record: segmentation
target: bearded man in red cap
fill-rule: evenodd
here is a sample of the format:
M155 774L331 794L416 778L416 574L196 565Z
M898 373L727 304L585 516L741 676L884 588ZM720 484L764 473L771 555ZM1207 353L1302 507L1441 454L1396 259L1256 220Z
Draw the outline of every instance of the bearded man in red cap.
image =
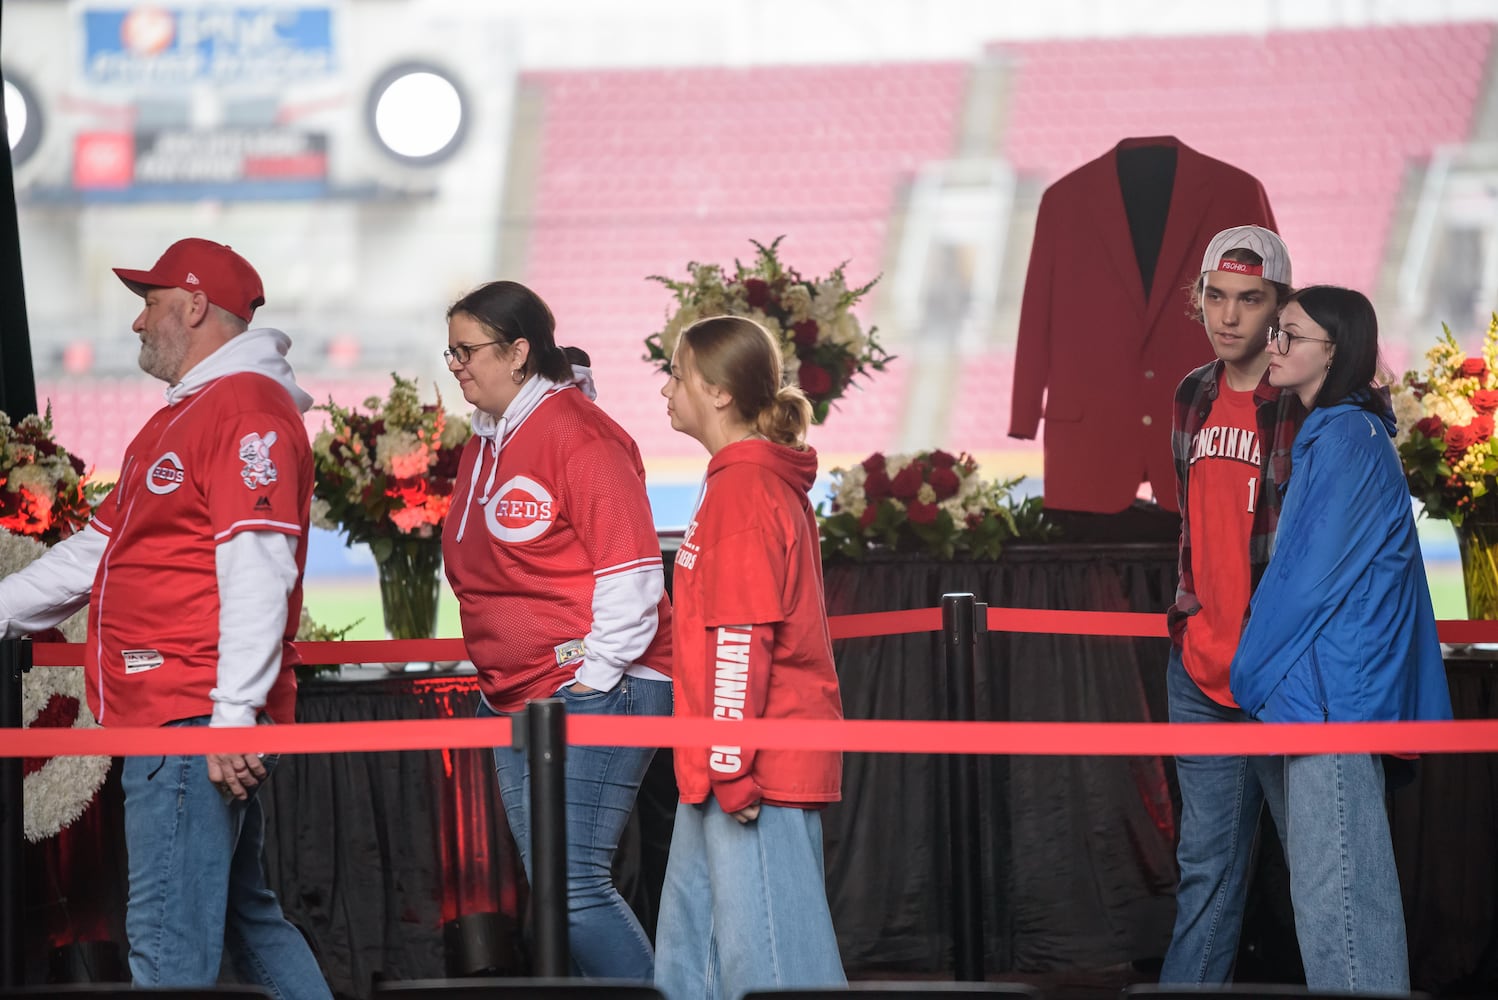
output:
M244 727L294 721L296 655L289 643L299 622L313 474L311 452L301 415L312 405L285 359L291 341L279 330L249 325L265 294L257 271L230 247L202 239L185 239L171 245L150 270L114 270L145 303L132 328L141 337L140 367L168 384L165 404L128 445L119 481L87 527L0 584L0 628L9 637L52 627L87 602L89 613L86 670L89 706L102 726ZM122 773L130 885L126 921L132 975L136 986L200 987L215 984L226 951L241 978L286 999L332 997L306 939L285 918L263 875L263 814L255 793L276 764L274 757L248 753L126 757Z

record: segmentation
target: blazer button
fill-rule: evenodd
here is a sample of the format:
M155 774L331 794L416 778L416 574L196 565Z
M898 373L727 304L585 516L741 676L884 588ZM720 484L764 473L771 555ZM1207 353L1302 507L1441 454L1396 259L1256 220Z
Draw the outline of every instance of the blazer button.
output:
M1142 419L1142 423L1146 426L1152 425L1152 417L1146 414Z
M1152 379L1155 373L1151 370L1147 370L1143 372L1146 379Z

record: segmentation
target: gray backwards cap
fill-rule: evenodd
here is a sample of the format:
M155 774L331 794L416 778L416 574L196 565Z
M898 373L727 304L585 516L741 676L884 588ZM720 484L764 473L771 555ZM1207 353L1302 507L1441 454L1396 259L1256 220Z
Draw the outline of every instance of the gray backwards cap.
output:
M1203 257L1201 272L1219 271L1257 276L1288 286L1292 285L1290 256L1284 243L1277 234L1261 226L1247 225L1227 229L1217 234L1209 244ZM1259 255L1263 262L1261 266L1225 259L1225 254L1232 249L1247 249Z

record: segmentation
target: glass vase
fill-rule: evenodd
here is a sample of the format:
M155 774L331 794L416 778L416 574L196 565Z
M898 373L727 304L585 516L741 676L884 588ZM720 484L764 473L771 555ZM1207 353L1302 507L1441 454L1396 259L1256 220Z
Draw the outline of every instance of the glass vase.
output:
M397 540L386 560L378 562L378 569L382 610L387 636L393 639L418 639L433 638L436 629L438 600L442 583L441 570L441 538ZM386 667L393 672L404 671L406 663L386 663Z
M1461 560L1467 607L1468 620L1498 620L1498 522L1468 519L1456 528Z

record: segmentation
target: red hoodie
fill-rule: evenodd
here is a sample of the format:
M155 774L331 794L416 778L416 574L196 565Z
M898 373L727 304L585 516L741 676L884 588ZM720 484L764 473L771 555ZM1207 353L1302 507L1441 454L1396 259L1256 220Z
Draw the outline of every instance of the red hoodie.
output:
M724 446L710 461L701 501L676 557L673 584L674 693L676 714L720 719L767 718L841 719L842 712L826 617L818 530L808 495L818 465L814 450L799 451L758 439ZM717 747L677 749L674 761L681 801L698 804L712 794L727 813L759 802L783 806L812 807L840 799L841 755L835 752Z

